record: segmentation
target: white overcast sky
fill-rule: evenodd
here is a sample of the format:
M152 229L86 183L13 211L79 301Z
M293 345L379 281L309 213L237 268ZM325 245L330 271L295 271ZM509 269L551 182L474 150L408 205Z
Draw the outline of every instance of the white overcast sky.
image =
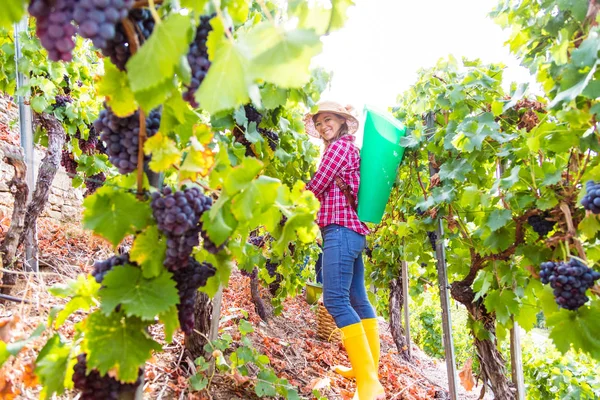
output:
M486 15L495 7L497 0L355 0L356 6L349 8L347 24L340 30L323 39L324 45L323 51L313 63L333 72L331 88L323 94L323 98L354 105L360 113L365 104L373 105L385 109L395 104L396 97L416 81L417 69L432 67L439 58L452 54L459 59L463 56L481 59L485 62L502 62L508 66L504 80L525 81L528 77L527 71L519 65L503 45L509 34L503 31Z

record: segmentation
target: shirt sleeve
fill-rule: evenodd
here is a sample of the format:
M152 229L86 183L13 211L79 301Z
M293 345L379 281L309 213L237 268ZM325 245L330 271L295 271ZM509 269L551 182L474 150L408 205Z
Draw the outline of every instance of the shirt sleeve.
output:
M314 193L316 197L319 197L329 186L333 181L335 177L341 170L347 159L348 146L344 146L340 140L332 145L324 155L322 160L315 174L311 180L307 185L306 188Z

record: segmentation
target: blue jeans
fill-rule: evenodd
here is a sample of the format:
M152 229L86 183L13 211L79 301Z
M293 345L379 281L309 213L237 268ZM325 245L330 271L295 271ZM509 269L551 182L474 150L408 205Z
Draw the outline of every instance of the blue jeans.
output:
M322 228L323 244L323 298L325 307L335 320L336 325L340 328L357 323L364 319L375 318L376 314L368 299L364 281L364 266L362 258L362 252L366 245L366 237L340 225L332 224Z

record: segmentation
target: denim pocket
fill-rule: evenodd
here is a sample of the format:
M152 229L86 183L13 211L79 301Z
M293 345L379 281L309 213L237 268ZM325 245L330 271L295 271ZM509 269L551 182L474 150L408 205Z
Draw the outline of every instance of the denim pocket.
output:
M352 257L357 258L361 253L364 249L366 245L366 240L365 236L359 234L350 229L346 229L344 233L345 233L346 242L349 253Z

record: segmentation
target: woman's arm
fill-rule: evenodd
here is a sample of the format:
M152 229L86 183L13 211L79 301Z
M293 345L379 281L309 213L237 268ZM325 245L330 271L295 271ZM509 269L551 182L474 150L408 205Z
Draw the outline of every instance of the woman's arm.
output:
M347 162L347 155L349 147L341 141L337 141L331 145L324 155L322 160L315 174L309 183L307 184L306 188L314 193L318 197L326 190L333 181L336 176Z

